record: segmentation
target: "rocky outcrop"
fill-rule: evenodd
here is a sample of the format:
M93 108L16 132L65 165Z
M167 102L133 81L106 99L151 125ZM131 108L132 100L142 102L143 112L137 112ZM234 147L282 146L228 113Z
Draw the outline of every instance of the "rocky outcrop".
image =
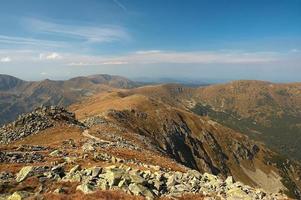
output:
M42 154L34 152L6 152L2 151L4 152L0 152L0 163L30 163L39 162L43 161L44 157Z
M154 171L148 170L141 170L130 167L126 165L117 166L113 165L104 168L100 167L81 168L79 165L74 166L68 173L64 173L64 164L52 167L37 167L29 166L22 168L16 176L16 181L19 182L23 181L30 176L37 176L41 179L63 182L74 182L78 183L76 190L80 191L86 194L92 193L98 190L122 190L133 195L138 195L143 196L147 199L154 199L157 197L179 197L186 193L189 194L202 194L205 196L212 197L212 199L228 199L232 200L243 199L274 200L287 198L285 195L268 193L260 189L253 188L245 185L239 182L235 182L231 176L224 180L222 178L206 173L202 174L194 170L189 170L185 172L166 170L158 170ZM62 191L58 189L52 192L58 193ZM16 196L15 192L12 196Z
M51 106L43 106L36 108L33 112L25 114L20 115L16 120L8 124L1 127L0 130L0 144L6 144L20 139L28 136L32 134L37 134L37 133L55 125L55 123L64 123L81 127L84 127L84 125L76 120L74 113L69 112L63 108L59 107Z

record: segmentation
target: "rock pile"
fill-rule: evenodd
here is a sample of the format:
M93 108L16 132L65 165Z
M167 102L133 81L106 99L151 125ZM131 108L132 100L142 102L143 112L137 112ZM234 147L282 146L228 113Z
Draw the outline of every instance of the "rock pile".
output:
M36 152L6 152L2 151L4 152L0 152L0 163L27 163L42 162L44 158L45 157L41 154Z
M110 148L127 148L125 149L133 150L142 151L142 149L135 145L125 140L116 141L112 141L98 140L99 141L93 140L88 140L87 142L83 144L82 148L84 152L92 151L96 151L97 149Z
M8 124L0 128L0 144L6 144L16 140L18 140L32 134L35 134L50 127L54 126L55 122L67 123L68 124L75 125L83 127L84 125L77 121L74 114L69 112L63 108L54 106L41 106L36 109L30 113L20 115L15 121Z
M280 194L268 194L262 190L253 188L234 181L232 177L229 177L225 180L213 175L207 173L202 174L194 170L189 170L186 172L165 171L159 170L155 171L151 170L144 170L134 169L128 166L124 165L117 166L113 165L104 168L95 166L90 168L82 169L79 164L75 166L66 174L64 170L64 164L52 167L35 167L29 166L22 168L16 176L16 181L20 182L31 176L38 176L42 181L47 179L51 180L67 182L77 182L78 184L76 189L86 194L95 192L97 190L122 190L130 194L143 196L147 199L153 199L164 196L171 197L177 197L182 195L185 193L202 194L213 199L226 199L230 200L247 199L270 200L285 199L285 196Z
M81 122L84 124L85 124L86 127L90 127L101 124L107 123L107 121L103 118L100 116L95 116L87 118Z

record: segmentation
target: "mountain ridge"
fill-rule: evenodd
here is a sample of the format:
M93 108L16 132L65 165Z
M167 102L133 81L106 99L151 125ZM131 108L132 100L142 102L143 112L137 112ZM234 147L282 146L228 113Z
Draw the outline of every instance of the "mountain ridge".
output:
M58 81L46 79L41 81L24 81L8 75L1 75L0 82L1 82L2 90L0 90L0 125L14 119L19 114L32 111L35 106L43 104L48 105L58 105L65 106L98 92L109 90L113 88L129 88L138 86L139 84L119 76L101 75L102 74L85 77L78 77L63 81Z

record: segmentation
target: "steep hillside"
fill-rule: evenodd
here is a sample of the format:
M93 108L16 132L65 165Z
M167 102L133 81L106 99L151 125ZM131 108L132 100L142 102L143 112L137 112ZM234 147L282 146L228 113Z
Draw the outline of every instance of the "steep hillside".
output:
M301 160L301 154L298 148L301 138L301 83L281 84L277 84L260 81L235 81L227 84L214 85L197 88L190 88L175 84L171 84L142 87L127 91L128 94L139 94L154 98L170 106L175 106L188 111L192 111L201 116L208 116L212 119L226 126L243 133L258 141L262 141L269 147L278 152L291 158Z
M146 93L152 97L141 94L144 88L129 90L131 91L120 91L96 96L84 102L84 104L73 105L72 108L80 119L84 120L92 124L91 133L95 132L95 136L105 135L107 132L107 122L112 125L119 128L117 132L123 136L129 135L135 140L142 144L143 148L163 154L190 168L195 169L203 173L207 172L225 177L232 175L234 179L250 185L264 188L266 190L274 192L281 190L286 191L291 195L300 195L300 182L298 178L301 172L300 164L280 159L279 155L269 150L263 145L254 142L250 140L245 136L221 125L205 117L200 117L186 110L166 104L149 92L151 87L146 87ZM139 91L137 95L134 91ZM97 126L93 128L96 123Z
M259 81L236 81L226 84L216 85L200 88L195 92L195 106L192 110L201 115L207 115L221 123L229 127L247 134L254 139L264 141L270 147L286 155L291 156L297 159L301 160L301 154L299 150L299 144L301 140L301 83L283 84L277 84Z
M12 76L0 74L0 91L4 91L9 90L15 88L24 83L25 82L21 80Z
M103 75L97 75L85 77L78 77L65 81L57 81L47 80L35 82L31 82L23 81L14 77L4 75L0 75L0 124L11 121L19 114L33 110L33 108L42 104L49 105L58 105L65 106L102 91L106 91L112 88L131 88L138 85L136 83L125 78L117 76Z
M289 193L286 182L282 182L279 168L271 162L261 160L264 155L268 160L273 153L266 149L261 145L257 146L245 137L208 120L175 108L168 108L160 103L138 95L123 97L118 93L112 93L104 96L101 102L107 104L110 100L116 109L107 109L98 104L99 97L93 98L89 101L74 106L83 123L76 120L73 114L62 108L54 107L41 107L33 112L19 116L17 120L1 128L0 141L4 141L5 145L0 145L0 198L19 199L28 197L36 199L157 199L165 200L172 199L226 199L230 200L245 199L270 199L281 200L288 199L285 195L276 192L285 192L290 195L298 195L299 190L291 178L294 174L290 174L285 177L293 187L288 189L294 193ZM93 114L81 114L94 110ZM295 167L294 173L300 171Z

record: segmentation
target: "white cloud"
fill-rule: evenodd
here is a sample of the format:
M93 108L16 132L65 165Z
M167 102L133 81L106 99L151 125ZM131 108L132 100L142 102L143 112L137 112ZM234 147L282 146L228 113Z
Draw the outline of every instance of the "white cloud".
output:
M55 52L51 52L53 53L45 54L41 53L39 56L40 60L55 60L62 59L62 56L59 54Z
M4 57L0 59L0 62L5 63L7 63L12 61L10 57Z

